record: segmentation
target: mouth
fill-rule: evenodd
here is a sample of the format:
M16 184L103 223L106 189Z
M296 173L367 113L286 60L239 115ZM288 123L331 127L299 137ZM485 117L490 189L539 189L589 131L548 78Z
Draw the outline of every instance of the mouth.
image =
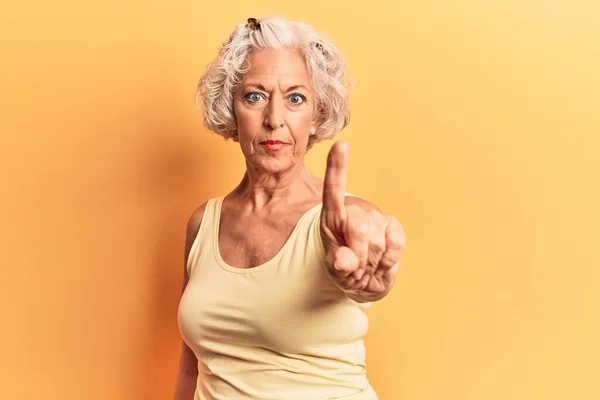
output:
M267 140L259 143L268 150L273 151L277 151L284 147L287 143L277 140Z

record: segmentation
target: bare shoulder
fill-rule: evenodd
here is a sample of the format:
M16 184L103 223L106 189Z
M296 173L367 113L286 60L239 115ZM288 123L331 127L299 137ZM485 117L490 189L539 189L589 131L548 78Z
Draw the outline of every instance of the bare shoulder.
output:
M187 227L187 231L186 238L192 237L192 241L197 234L197 233L201 224L207 203L205 202L195 210L190 216L188 220Z

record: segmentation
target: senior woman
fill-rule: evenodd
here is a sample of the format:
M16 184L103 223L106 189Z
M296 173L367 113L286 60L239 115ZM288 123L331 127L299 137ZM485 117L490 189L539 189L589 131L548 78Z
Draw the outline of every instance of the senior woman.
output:
M306 170L303 157L313 144L331 138L347 125L349 119L345 65L336 48L306 24L272 17L262 20L250 19L236 28L200 81L199 89L204 105L204 120L209 129L238 143L246 160L246 171L238 186L225 196L210 199L194 212L188 221L185 254L184 288L177 315L183 342L175 400L286 399L318 400L323 399L372 400L378 398L367 379L363 337L367 331L366 307L391 292L406 238L396 218L384 215L372 204L345 191L348 144L337 141L330 150L324 182Z

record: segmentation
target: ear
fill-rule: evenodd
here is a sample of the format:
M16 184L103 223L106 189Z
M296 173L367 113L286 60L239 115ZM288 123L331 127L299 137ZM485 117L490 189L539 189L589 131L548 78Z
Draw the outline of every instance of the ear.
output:
M318 129L322 122L321 115L321 110L317 108L315 111L313 115L313 119L311 123L311 127L309 132L310 136L315 136Z

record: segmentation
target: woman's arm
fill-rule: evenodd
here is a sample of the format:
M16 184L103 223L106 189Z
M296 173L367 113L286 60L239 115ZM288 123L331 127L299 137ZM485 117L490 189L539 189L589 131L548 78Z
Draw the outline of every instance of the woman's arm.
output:
M196 356L188 346L183 341L181 352L178 375L176 384L174 400L193 400L195 394L198 376L197 361Z
M341 140L332 146L328 158L323 191L323 202L320 225L322 239L326 254L327 271L338 287L344 291L349 298L360 303L377 301L386 296L392 288L395 281L401 254L404 250L406 238L402 227L395 217L383 214L372 204L361 198L346 196L346 172L348 161L348 145Z
M197 358L193 352L183 340L182 345L174 398L174 400L193 400L196 389L198 374ZM189 280L187 269L187 264L191 247L197 235L203 216L206 204L206 202L191 215L188 221L186 235L186 239L184 257L184 275L182 293L185 289Z

